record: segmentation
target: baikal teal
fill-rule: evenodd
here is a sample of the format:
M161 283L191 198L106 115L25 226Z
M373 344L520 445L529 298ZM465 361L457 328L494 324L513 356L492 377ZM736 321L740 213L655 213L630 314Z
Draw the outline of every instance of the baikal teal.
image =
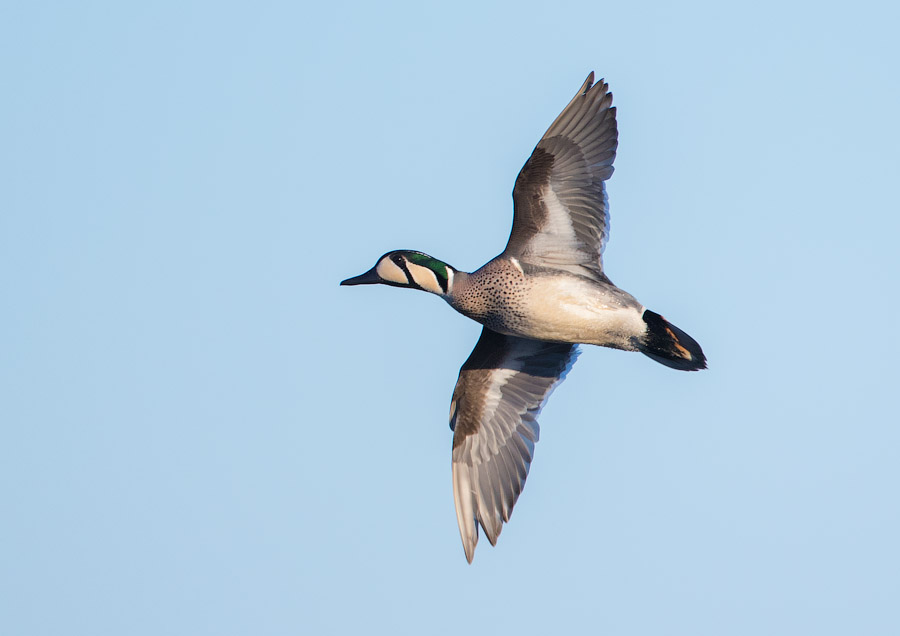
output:
M457 519L467 561L472 562L480 526L494 545L523 488L539 436L538 413L555 386L564 378L578 355L577 344L588 344L639 352L672 369L692 371L706 368L706 357L694 339L612 283L603 270L602 255L609 231L609 215L605 181L611 177L618 143L616 112L606 83L593 84L593 72L543 136L516 179L513 192L514 222L505 251L473 273L463 272L422 252L406 250L387 252L367 273L342 281L342 285L380 284L424 290L443 297L456 311L484 325L480 338L460 371L451 402L450 425L453 431L452 478Z

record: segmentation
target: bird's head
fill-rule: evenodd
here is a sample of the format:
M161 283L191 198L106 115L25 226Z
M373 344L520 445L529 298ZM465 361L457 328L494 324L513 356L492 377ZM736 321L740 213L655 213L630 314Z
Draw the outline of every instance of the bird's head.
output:
M447 295L452 288L455 269L449 265L424 253L410 250L395 250L387 253L379 258L374 267L361 275L344 280L339 284L346 285L381 284L418 289L441 295Z

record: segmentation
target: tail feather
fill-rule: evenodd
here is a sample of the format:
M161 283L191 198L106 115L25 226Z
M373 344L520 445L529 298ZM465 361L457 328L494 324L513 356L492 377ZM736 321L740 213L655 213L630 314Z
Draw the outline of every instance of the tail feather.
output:
M637 341L638 349L644 354L663 365L679 370L694 371L706 368L706 358L699 344L687 334L658 314L645 308L642 317L647 326L645 335Z

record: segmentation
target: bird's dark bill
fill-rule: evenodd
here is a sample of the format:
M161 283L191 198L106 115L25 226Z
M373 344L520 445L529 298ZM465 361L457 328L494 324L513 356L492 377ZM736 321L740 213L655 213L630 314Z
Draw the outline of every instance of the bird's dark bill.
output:
M346 279L339 284L345 286L369 284L376 284L382 282L374 267L368 271L358 276Z

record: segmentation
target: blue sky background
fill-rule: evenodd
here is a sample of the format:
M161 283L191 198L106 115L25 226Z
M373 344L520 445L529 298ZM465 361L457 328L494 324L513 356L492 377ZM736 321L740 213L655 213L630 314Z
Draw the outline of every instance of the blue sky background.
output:
M897 634L900 630L900 428L897 421L899 170L897 3L762 2L727 7L721 3L327 3L4 3L0 9L0 334L0 632L11 635L472 633L720 634ZM536 142L592 69L610 82L619 111L620 147L610 193L613 229L605 260L609 277L701 341L711 364L706 373L678 373L633 354L589 347L542 414L542 436L526 489L496 549L482 539L471 567L465 562L453 510L447 413L456 375L481 329L431 296L388 288L338 288L389 249L414 247L470 271L501 251L509 234L512 182Z

